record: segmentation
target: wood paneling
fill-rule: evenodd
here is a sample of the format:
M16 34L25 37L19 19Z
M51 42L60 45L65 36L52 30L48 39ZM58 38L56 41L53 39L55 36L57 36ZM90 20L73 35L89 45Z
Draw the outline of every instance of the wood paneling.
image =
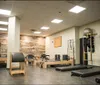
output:
M45 51L45 44L46 43L42 44L45 40L43 37L29 36L27 36L21 35L20 40L20 47L21 47L20 51L24 53L25 55L29 54L33 54L35 56L41 56L41 53L42 55Z
M41 56L41 54L45 53L45 38L36 36L27 36L21 35L20 38L20 50L25 56L29 54L32 54L37 57L37 56ZM7 46L8 42L7 44L8 40L7 39L8 35L6 34L0 34L0 56L3 57L7 57Z

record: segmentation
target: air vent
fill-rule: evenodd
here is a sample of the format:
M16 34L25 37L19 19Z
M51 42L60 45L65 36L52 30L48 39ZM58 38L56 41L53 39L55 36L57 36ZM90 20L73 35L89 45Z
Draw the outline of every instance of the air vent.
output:
M33 32L37 30L34 29L29 29Z

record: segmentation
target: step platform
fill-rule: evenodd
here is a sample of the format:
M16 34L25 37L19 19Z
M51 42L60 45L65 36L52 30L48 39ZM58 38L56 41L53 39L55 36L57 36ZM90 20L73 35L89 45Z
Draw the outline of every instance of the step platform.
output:
M96 75L100 74L100 67L94 67L90 69L85 69L73 71L71 72L71 76L75 76L86 77Z
M72 66L62 67L56 67L56 70L59 71L69 71L82 69L87 69L87 66L85 65L74 65L76 66Z

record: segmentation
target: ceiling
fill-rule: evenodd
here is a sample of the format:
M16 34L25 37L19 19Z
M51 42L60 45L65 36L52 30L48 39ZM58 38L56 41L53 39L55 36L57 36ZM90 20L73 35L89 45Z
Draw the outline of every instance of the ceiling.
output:
M10 10L12 11L11 16L16 16L20 18L21 32L23 34L28 34L33 35L32 31L30 30L32 29L37 30L42 32L43 33L39 34L45 36L50 35L59 31L69 28L73 26L79 26L89 23L93 21L98 20L100 19L100 1L91 1L93 0L89 1L89 0L72 1L68 0L70 1L0 1L0 9L5 9ZM78 14L75 14L67 11L76 5L79 5L87 8L86 9L86 10ZM64 20L63 21L62 23L58 24L51 23L51 19L52 20L56 18ZM0 15L0 22L1 20L6 21L8 21L8 18L9 17L5 16ZM45 31L44 31L40 29L43 26L49 26L50 28L49 30ZM0 26L3 27L5 26Z

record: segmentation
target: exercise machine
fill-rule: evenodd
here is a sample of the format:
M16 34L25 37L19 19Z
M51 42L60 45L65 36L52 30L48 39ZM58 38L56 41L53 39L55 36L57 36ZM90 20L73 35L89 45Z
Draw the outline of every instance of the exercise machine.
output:
M0 57L0 68L6 68L7 58L8 57Z
M95 82L100 84L100 78L95 78Z
M88 66L88 49L90 53L90 59L91 57L90 61L91 61L93 65L92 54L95 50L94 45L94 35L95 35L97 34L93 34L92 30L88 28L87 28L83 31L85 31L84 34L85 37L82 39L82 44L83 42L82 49L83 54L82 59L83 57L82 61L83 59L82 64L73 66L63 67L57 67L56 70L59 71L70 71L75 70L86 69L90 67L91 68L94 66ZM74 44L69 44L71 45L69 46L68 44L68 49L70 47L70 49L73 49L73 46L71 46L72 45ZM71 42L71 41L70 40L70 42ZM68 53L69 55L69 52ZM74 57L74 54L73 55ZM73 60L74 62L74 59Z
M61 58L60 54L56 54L55 57L55 61L60 61L61 59Z
M10 73L11 75L16 74L24 74L25 76L25 61L23 53L17 52L13 52L12 54L11 52L10 63ZM15 63L19 63L19 66L17 67L12 64Z
M75 55L75 54L74 50L75 52L74 45L74 39L69 39L67 42L67 53L71 60L72 58L73 62L73 66L75 63L75 57L74 59Z
M43 68L47 68L48 64L49 66L52 65L62 65L67 64L65 65L69 64L67 65L71 64L72 66L73 61L71 60L65 61L67 60L62 60L64 61L51 61L43 62L42 66L43 64Z
M34 55L30 54L29 53L26 57L26 63L29 64L33 65L35 57Z
M84 54L83 52L84 58L84 65L88 66L88 61L92 61L91 62L91 65L93 65L93 62L92 53L95 52L94 40L94 36L98 34L94 33L93 32L90 28L86 28L84 32L84 37L85 35L84 41L87 41L83 43L84 49L83 47ZM94 75L99 74L100 74L100 67L92 66L91 69L86 69L82 70L72 71L71 73L72 77L73 75L78 76L85 77ZM90 54L90 60L89 60L88 55L88 51Z
M53 66L62 65L72 64L73 63L72 60L67 60L69 61L65 60L60 60L60 55L58 54L59 55L55 55L55 60L45 60L47 61L44 60L39 63L41 63L41 67L46 68L49 66Z
M66 67L65 66L64 67L62 66L62 67L56 67L56 69L57 71L70 71L70 70L84 69L84 68L87 68L86 66L83 65L75 65L75 60L74 60L74 40L73 39L68 40L67 52L68 54L66 58L68 58L66 60L70 60L71 59L73 62L72 66L68 65ZM64 57L64 56L63 56ZM69 56L70 56L70 57ZM75 65L75 66L74 66Z
M62 56L62 60L61 57L59 54L56 54L55 57L55 61L66 61L70 60L69 56L65 54L63 55ZM63 64L53 65L53 67L58 68L56 67L60 68L58 67L64 67L72 65L70 63L68 64Z

